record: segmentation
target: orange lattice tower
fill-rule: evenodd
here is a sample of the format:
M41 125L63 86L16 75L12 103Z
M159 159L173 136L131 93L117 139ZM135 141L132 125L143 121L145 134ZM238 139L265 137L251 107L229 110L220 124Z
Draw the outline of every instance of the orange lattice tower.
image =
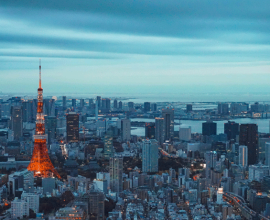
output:
M39 69L39 78L38 99L37 111L36 122L36 129L34 137L34 148L32 156L30 163L27 168L29 171L33 171L34 172L34 176L45 177L50 177L55 176L59 178L61 178L57 171L55 169L50 159L48 154L48 150L46 144L46 139L47 135L45 135L44 115L43 114L43 90L41 86L41 64L40 62Z

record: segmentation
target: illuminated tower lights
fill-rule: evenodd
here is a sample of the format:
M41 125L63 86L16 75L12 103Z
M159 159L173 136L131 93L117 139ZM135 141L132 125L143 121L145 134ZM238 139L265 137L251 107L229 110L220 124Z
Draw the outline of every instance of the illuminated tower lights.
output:
M34 172L34 176L38 176L44 178L54 176L60 178L61 178L57 171L55 169L50 159L48 154L48 150L46 144L47 135L45 133L45 127L43 109L43 90L41 86L41 63L40 61L39 70L39 78L38 99L37 109L36 122L36 128L34 138L34 148L31 160L27 168L30 171Z

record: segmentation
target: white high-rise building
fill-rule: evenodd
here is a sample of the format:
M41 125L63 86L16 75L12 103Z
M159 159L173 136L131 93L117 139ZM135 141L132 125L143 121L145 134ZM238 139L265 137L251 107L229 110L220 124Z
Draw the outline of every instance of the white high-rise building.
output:
M29 216L29 203L26 201L25 200L21 200L16 197L11 203L11 215L12 219L23 218L23 216Z
M248 166L248 150L247 146L242 145L240 146L239 147L239 165L245 168Z
M123 158L121 157L111 157L110 160L110 188L112 192L114 192L118 193L122 192L123 188Z
M39 195L35 193L27 193L23 192L21 196L21 199L26 201L27 203L28 201L29 207L29 208L33 210L36 213L40 212L39 211Z
M131 124L130 119L122 119L121 122L121 137L123 141L129 141L131 137Z
M148 139L143 141L142 154L142 171L145 172L158 172L158 144L156 140L152 139L150 140Z
M185 128L181 128L180 126L179 131L179 139L185 141L190 141L191 139L191 127Z
M270 167L270 142L266 142L268 143L265 143L265 165Z
M222 204L223 200L223 188L218 188L217 195L217 204Z

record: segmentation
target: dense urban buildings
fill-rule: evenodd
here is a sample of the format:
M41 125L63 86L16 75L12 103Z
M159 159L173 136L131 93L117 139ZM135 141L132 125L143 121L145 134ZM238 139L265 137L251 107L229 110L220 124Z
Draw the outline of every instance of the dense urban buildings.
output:
M266 219L270 212L270 168L270 140L268 112L269 108L268 104L262 103L216 103L154 102L138 102L134 99L110 96L106 97L93 95L46 96L43 100L43 90L40 84L37 100L34 96L27 98L3 96L0 100L1 111L0 126L0 170L0 200L3 205L2 213L4 219L21 218L32 218L41 219L48 215L48 219L138 219L143 217L147 219ZM56 206L45 205L52 203ZM257 123L252 123L255 118Z
M254 1L214 0L151 0L127 1L123 0L105 1L94 0L60 1L23 1L1 0L0 8L0 220L24 220L28 219L47 220L270 220L270 96L268 82L270 71L270 45L269 37L270 23L269 0ZM41 86L41 64L38 91L35 90L38 79L38 57L43 59L44 73Z

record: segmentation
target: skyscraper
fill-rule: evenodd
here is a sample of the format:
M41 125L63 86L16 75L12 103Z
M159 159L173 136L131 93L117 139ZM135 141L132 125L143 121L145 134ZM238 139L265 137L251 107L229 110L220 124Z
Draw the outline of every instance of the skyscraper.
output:
M270 168L270 142L266 142L268 143L265 143L265 165L269 166Z
M104 158L107 159L108 159L113 156L114 152L113 143L113 131L110 127L106 132L105 136L104 137Z
M144 112L146 112L150 111L150 102L144 102Z
M206 178L209 179L211 178L211 168L215 168L217 160L217 153L214 151L208 151L205 153L206 167Z
M90 190L89 195L89 207L90 207L89 211L90 215L95 214L97 217L94 219L99 220L103 220L105 217L105 198L104 193L96 190Z
M162 144L164 141L164 137L165 133L164 128L164 118L155 118L155 139L159 142L157 143Z
M100 110L102 106L101 105L101 96L97 96L96 99L96 104L98 104L98 110Z
M89 107L93 106L91 105L94 104L94 101L91 97L89 100Z
M45 116L45 132L48 136L48 144L49 146L56 137L56 129L57 125L56 118L55 116Z
M72 106L75 110L76 106L76 99L72 99Z
M102 98L101 103L101 108L102 110L106 109L106 99L104 98Z
M191 112L192 110L192 104L187 104L186 107L186 112Z
M106 110L109 111L111 110L111 99L107 98L106 99Z
M156 103L152 103L151 106L151 111L157 111L157 104Z
M118 108L117 101L115 98L114 103L114 109L117 109Z
M22 129L23 125L22 116L22 107L20 106L12 106L11 109L11 126L14 133L14 140L19 140L22 136Z
M34 118L33 111L33 100L29 100L27 101L23 101L22 104L22 108L23 122L32 122Z
M8 102L2 102L1 105L1 117L10 117L10 103Z
M99 104L98 99L96 99L95 108L95 117L96 123L98 120L99 106Z
M163 109L162 112L162 118L164 118L164 136L165 140L173 140L174 134L174 109Z
M229 107L228 103L219 103L218 106L218 114L223 115L228 115L229 113Z
M108 98L104 98L100 101L102 101L102 108L101 106L102 112L109 112L111 108L110 104L111 100Z
M119 104L119 109L122 109L122 101L120 101Z
M206 122L202 123L202 134L208 136L212 135L216 135L217 127L217 123L208 121L209 122Z
M62 103L64 111L67 107L66 98L66 96L63 96L62 99Z
M51 116L55 116L55 100L53 99L44 99L43 101L44 115Z
M149 123L145 123L145 138L148 139L146 138L151 139L155 139L155 123L151 122Z
M32 122L34 122L35 124L36 120L36 118L38 103L38 99L33 99L32 112L31 116L32 114Z
M248 150L247 146L242 145L240 146L239 147L239 165L245 168L248 166Z
M235 123L234 121L228 121L228 122L224 124L224 133L227 134L227 138L228 140L232 140L232 139L236 140L236 136L239 135L239 123Z
M264 138L260 137L258 140L258 161L264 163L266 158L266 153L265 155L266 151L265 153L266 149L266 143L269 142L270 142L270 138Z
M239 143L240 145L244 145L247 146L248 150L248 165L256 164L258 157L258 126L255 124L241 124L240 126Z
M80 99L80 108L83 108L84 106L84 99Z
M79 115L74 112L70 112L66 117L66 121L67 125L66 129L67 135L67 142L78 142L79 140Z
M130 119L122 119L121 122L121 135L122 141L128 141L130 140L131 130L131 124Z
M143 141L142 154L142 171L145 172L158 172L158 144L156 140L152 139L151 140L147 139Z
M123 178L123 158L121 157L111 157L110 160L110 188L112 192L114 192L118 193L122 192L123 188L123 182L122 184Z

